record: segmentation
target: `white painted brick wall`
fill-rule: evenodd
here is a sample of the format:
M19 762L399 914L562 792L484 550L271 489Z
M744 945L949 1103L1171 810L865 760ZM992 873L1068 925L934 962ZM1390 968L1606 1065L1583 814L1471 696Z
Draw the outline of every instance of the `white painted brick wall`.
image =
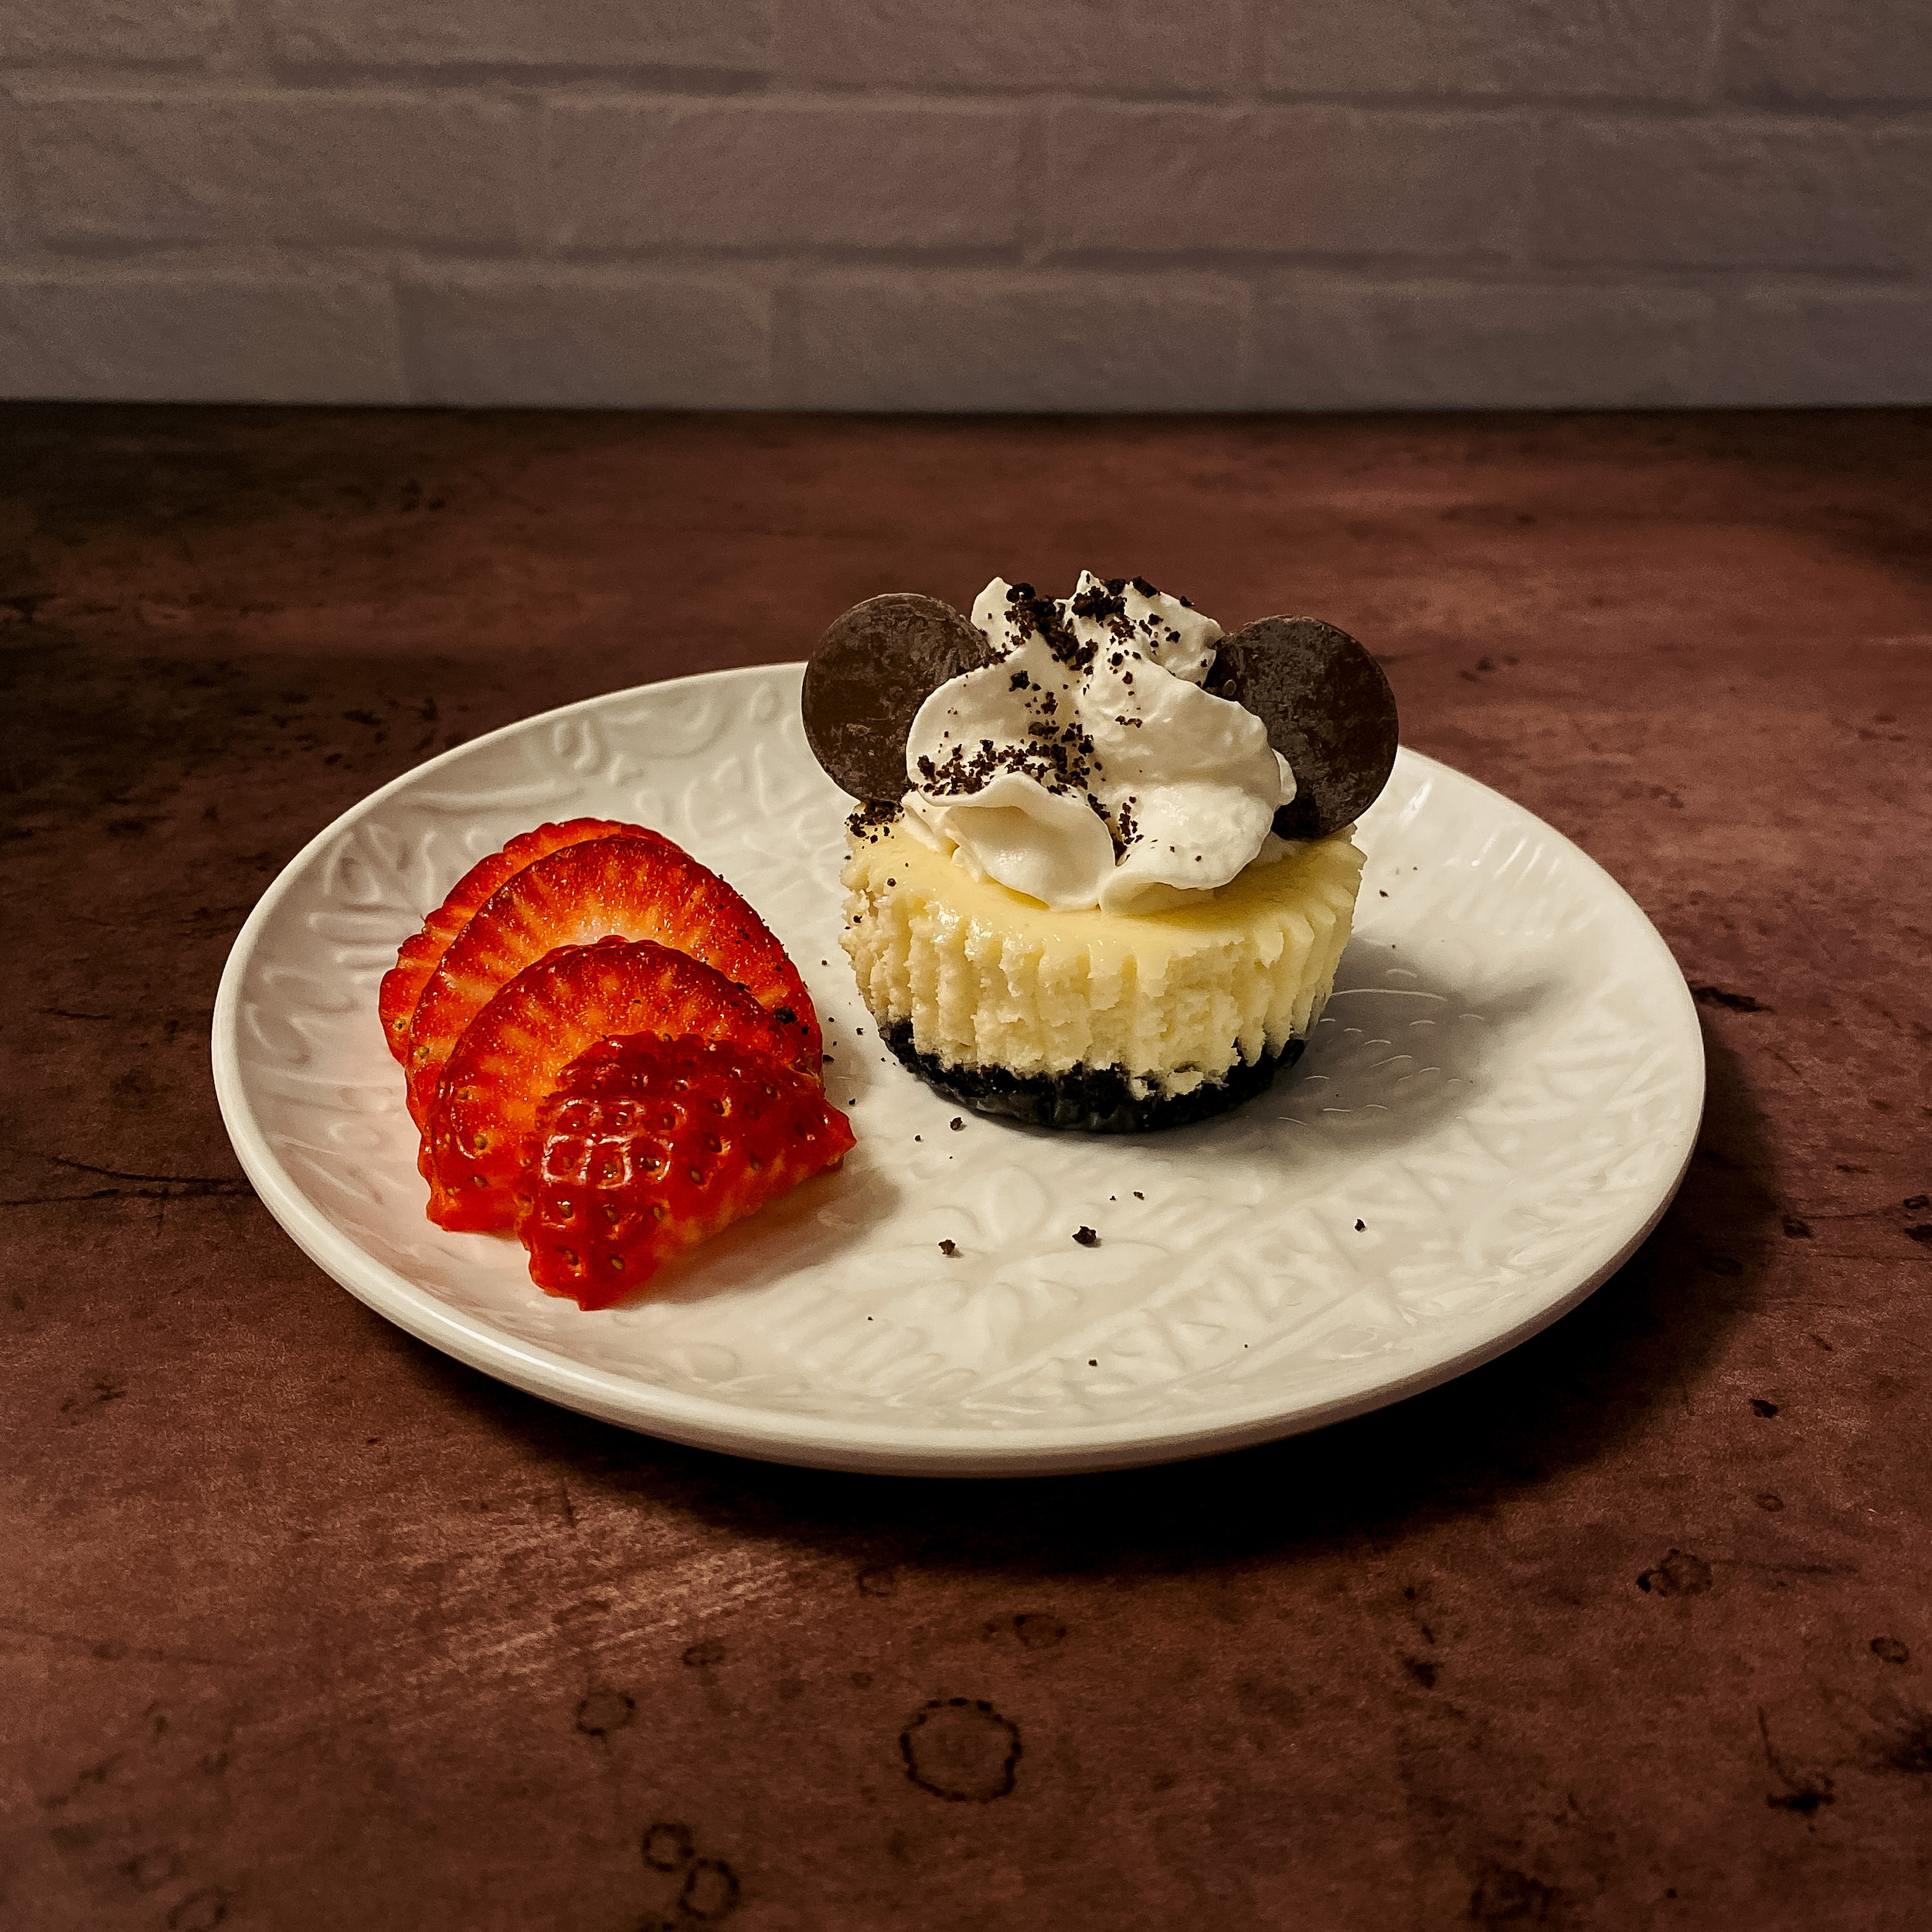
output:
M434 252L515 253L534 224L519 211L536 190L536 138L532 111L521 104L418 94L196 88L158 96L65 94L22 100L15 114L30 219L50 249L67 253L196 246L233 250L268 243L314 248L383 244Z
M294 66L358 70L614 70L658 69L757 75L767 70L768 6L757 0L267 0L268 45L274 56Z
M1347 0L1339 5L1287 5L1266 9L1263 32L1263 84L1270 93L1361 97L1458 96L1501 100L1609 97L1653 101L1697 99L1713 25L1711 7L1675 0Z
M1010 250L1020 243L1022 209L1018 163L1024 117L1005 106L884 105L842 99L807 104L767 100L655 100L563 101L546 115L546 235L556 250L571 252L777 251L808 257L821 250Z
M808 280L796 292L789 345L787 399L809 408L940 410L985 400L1014 410L1213 410L1244 390L1243 344L1249 331L1250 291L1240 282L1210 271L1179 277L1003 269L867 270Z
M1932 402L1932 0L6 0L0 7L0 394L41 396L934 410L1607 406Z
M1080 102L1060 110L1048 129L1048 160L1042 187L1045 241L1054 253L1181 257L1235 253L1250 257L1458 257L1485 264L1509 259L1518 242L1535 135L1526 117L1317 106L1236 109Z
M0 68L19 69L63 66L104 66L136 71L157 66L191 66L216 56L226 40L233 0L11 0L0 12Z

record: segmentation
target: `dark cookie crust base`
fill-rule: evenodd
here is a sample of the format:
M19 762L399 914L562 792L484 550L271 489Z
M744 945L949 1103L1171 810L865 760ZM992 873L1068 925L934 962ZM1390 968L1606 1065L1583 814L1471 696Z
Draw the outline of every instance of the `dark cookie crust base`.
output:
M1278 1070L1298 1060L1306 1043L1292 1038L1278 1055L1267 1055L1253 1065L1238 1061L1223 1078L1184 1095L1136 1099L1124 1075L1114 1069L1076 1069L1063 1075L1019 1075L998 1066L975 1068L947 1064L914 1047L910 1022L903 1021L879 1029L883 1042L906 1066L944 1095L978 1112L1037 1127L1095 1133L1136 1133L1186 1124L1226 1111L1266 1090Z

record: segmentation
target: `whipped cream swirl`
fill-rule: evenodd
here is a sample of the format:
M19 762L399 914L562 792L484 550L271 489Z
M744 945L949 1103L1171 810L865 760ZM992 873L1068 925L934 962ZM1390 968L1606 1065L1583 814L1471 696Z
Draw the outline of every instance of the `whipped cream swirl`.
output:
M1083 570L1071 597L1057 601L995 577L974 603L971 616L998 660L943 684L920 707L907 736L906 821L971 871L1056 909L1138 914L1181 907L1285 849L1270 831L1274 811L1295 797L1295 779L1253 713L1203 689L1223 631L1214 621L1141 580L1101 580Z

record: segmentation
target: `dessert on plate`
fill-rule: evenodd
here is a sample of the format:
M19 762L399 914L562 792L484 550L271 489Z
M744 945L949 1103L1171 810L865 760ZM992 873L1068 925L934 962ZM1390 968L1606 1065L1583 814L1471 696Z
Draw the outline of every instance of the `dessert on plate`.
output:
M1141 579L1100 580L1086 571L1064 600L994 579L966 617L935 599L900 594L863 602L834 624L807 668L803 709L808 742L829 775L861 802L849 821L844 945L883 1041L902 1061L946 1094L981 1111L1045 1127L1128 1132L1203 1119L1253 1096L1300 1053L1327 998L1349 932L1363 858L1349 833L1386 782L1398 744L1394 701L1379 665L1352 638L1318 619L1268 617L1228 638L1213 620Z

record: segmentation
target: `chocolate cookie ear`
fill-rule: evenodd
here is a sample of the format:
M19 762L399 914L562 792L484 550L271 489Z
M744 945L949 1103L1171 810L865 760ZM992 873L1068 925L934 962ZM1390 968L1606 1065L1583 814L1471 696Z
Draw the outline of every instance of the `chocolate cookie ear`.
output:
M1271 746L1288 760L1298 784L1296 799L1277 811L1274 829L1283 838L1309 839L1352 824L1380 793L1391 771L1400 741L1394 696L1379 665L1358 641L1332 624L1312 618L1276 616L1260 620L1219 643L1206 689L1241 703L1266 723Z
M962 614L939 600L917 594L888 594L865 600L850 609L832 624L808 664L801 699L804 726L811 750L828 774L847 792L861 799L897 801L906 791L906 743L912 720L927 697L945 682L993 661L985 640Z

